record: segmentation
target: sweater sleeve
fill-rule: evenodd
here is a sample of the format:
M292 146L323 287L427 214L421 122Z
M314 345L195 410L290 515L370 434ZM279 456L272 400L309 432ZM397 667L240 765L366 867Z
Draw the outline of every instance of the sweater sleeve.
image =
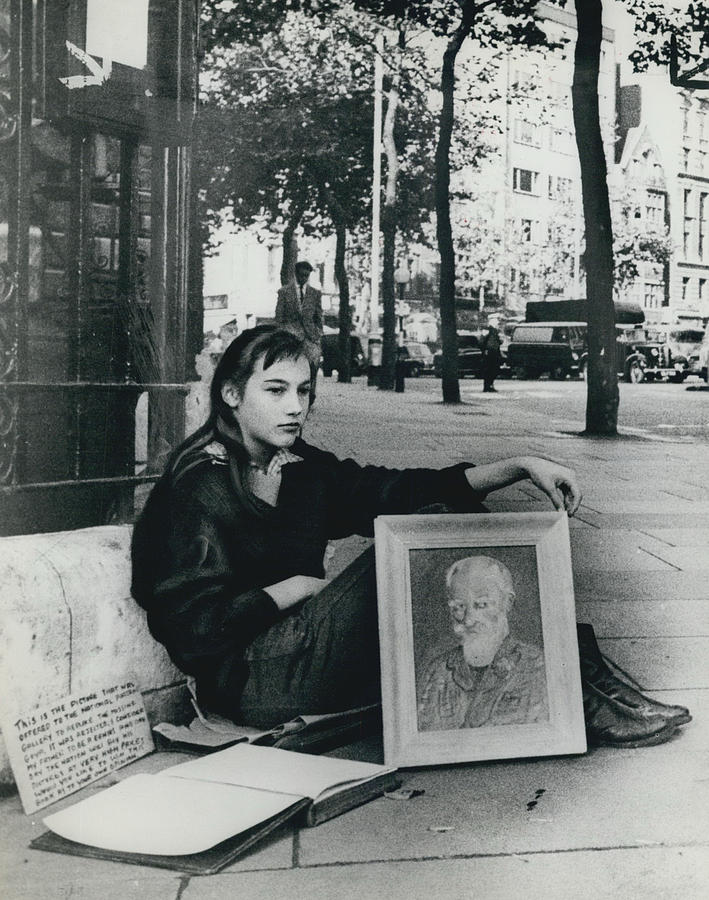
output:
M229 552L227 532L219 520L217 495L217 510L205 492L171 492L165 488L159 493L152 496L134 531L132 548L133 568L133 597L147 610L149 627L155 638L165 645L174 661L186 672L193 672L197 663L229 653L240 652L258 635L277 621L281 614L271 596L260 588L248 586L241 572L234 571L233 562L234 554Z
M333 454L308 446L306 453L318 461L326 475L331 538L354 534L373 535L373 522L378 515L415 513L426 507L442 504L452 512L482 512L485 494L473 491L464 473L474 464L464 462L437 470L428 468L392 469L384 467L358 464L353 459L339 460ZM295 452L301 452L303 445Z

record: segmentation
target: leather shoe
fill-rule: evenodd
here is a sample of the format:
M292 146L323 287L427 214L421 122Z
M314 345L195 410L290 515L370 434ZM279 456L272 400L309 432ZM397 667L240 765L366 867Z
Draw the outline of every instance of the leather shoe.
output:
M692 720L692 716L687 708L679 705L670 705L651 699L616 677L609 672L609 676L595 682L594 686L610 698L626 706L639 715L649 717L659 716L677 726L686 724Z
M652 717L659 716L676 726L686 724L693 719L687 707L676 705L669 705L649 698L613 674L604 659L598 646L592 626L579 623L577 629L579 644L581 673L584 680L610 699L626 706L638 716Z
M639 715L631 708L612 699L584 680L582 680L584 715L588 744L623 748L632 748L656 745L667 741L675 734L676 727L674 723L660 716Z

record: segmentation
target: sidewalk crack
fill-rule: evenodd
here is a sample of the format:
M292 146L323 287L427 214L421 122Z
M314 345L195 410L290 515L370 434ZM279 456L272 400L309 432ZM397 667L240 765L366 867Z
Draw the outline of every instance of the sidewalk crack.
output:
M676 571L679 572L683 571L680 566L674 564L660 556L643 547L638 547L639 551L645 553L650 556L664 563L669 566Z

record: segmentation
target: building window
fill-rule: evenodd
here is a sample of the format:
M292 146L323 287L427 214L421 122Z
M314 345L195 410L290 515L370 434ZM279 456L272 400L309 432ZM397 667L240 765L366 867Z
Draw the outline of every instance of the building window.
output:
M684 173L688 173L690 168L690 149L686 147L683 150L683 169Z
M684 222L683 235L683 252L686 259L689 256L693 233L693 220L691 203L692 199L692 191L686 188L683 193L683 218Z
M681 294L681 300L686 303L688 299L689 292L690 278L688 277L682 277Z
M699 278L698 283L698 300L701 305L706 299L707 295L706 287L707 279L705 278Z
M513 168L513 186L516 191L534 195L538 194L538 183L539 173L531 170L517 168Z
M548 195L550 199L557 199L561 200L570 198L573 184L572 179L564 177L550 175L548 179Z
M644 289L644 307L648 309L657 309L661 307L664 295L663 284L656 282L646 282Z
M540 224L538 220L526 219L520 219L520 238L522 242L535 244L539 243L539 236Z
M649 225L660 230L663 227L665 219L665 194L660 191L648 190L646 202L646 219Z
M538 124L526 121L522 119L516 119L514 127L514 139L516 142L531 146L539 147L541 143L540 134L540 128Z
M700 260L704 260L707 240L707 233L709 225L709 205L708 203L709 193L701 192L699 198L698 233L698 256Z

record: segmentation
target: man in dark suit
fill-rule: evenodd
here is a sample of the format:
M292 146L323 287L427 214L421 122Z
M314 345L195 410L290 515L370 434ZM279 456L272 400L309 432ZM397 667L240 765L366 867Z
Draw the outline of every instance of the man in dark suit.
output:
M500 334L497 328L497 320L490 320L487 333L483 337L480 342L480 346L482 350L482 374L484 383L483 392L496 392L494 382L500 370L502 359Z
M321 292L307 283L313 268L308 261L302 260L295 264L295 279L279 289L275 315L276 324L292 332L305 341L309 358L316 366L319 362L321 353L320 341L323 331L322 300Z

